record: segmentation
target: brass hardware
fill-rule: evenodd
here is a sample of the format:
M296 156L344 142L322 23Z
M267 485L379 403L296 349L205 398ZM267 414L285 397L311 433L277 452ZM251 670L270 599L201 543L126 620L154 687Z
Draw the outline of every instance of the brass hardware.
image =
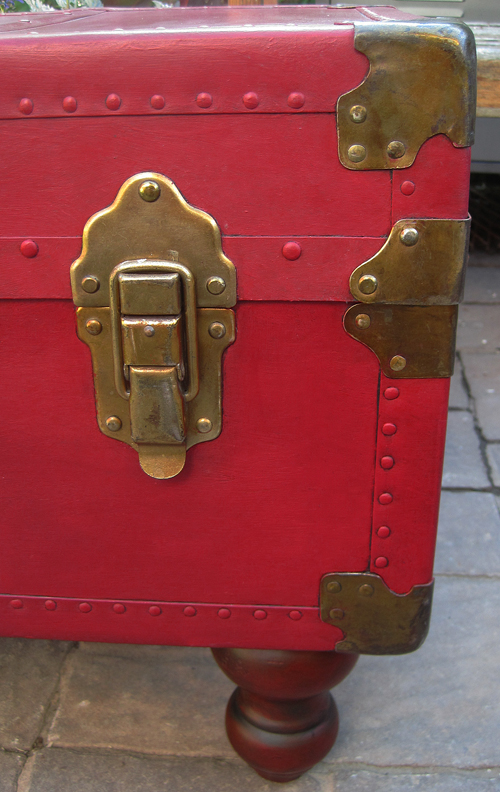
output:
M366 155L366 150L364 146L355 144L349 147L348 152L348 156L349 160L355 163L360 163L365 159Z
M390 368L394 371L399 371L403 370L406 366L406 360L403 356L399 355L395 355L390 361Z
M450 377L453 372L455 352L455 338L458 308L454 305L450 306L363 305L356 304L350 307L344 315L344 328L354 338L369 347L378 357L383 373L392 378L417 378ZM371 322L367 328L359 327L355 321L361 311L369 316ZM396 369L391 367L391 362L400 360ZM399 368L404 359L406 364Z
M428 631L432 599L433 583L413 587L409 593L401 595L390 590L378 575L364 572L327 574L322 579L320 587L321 620L341 628L345 639L335 645L335 651L382 655L387 654L404 654L415 650L423 643ZM331 584L338 584L337 588L332 588Z
M350 279L350 289L354 298L363 302L391 303L411 305L446 305L458 303L462 295L470 222L469 220L427 219L400 220L394 225L386 242L377 254L354 270ZM365 284L376 283L376 290L369 291Z
M367 314L359 313L361 314L357 314L355 321L358 328L365 329L370 326L370 318Z
M222 254L219 230L212 217L186 203L173 183L159 174L137 174L125 183L112 206L93 216L85 226L82 255L71 267L74 300L77 306L78 335L91 349L94 373L99 428L104 434L129 444L138 451L141 466L148 475L157 478L171 478L182 470L188 448L197 443L215 439L221 431L221 377L222 355L235 338L234 313L227 308L236 302L235 266ZM91 278L101 286L91 293L84 285Z
M92 276L88 276L82 279L82 287L84 291L90 294L94 293L99 290L100 285L99 280Z
M362 294L367 295L371 295L377 290L378 284L377 280L374 276L370 275L364 275L359 279L358 286L359 290Z
M429 138L438 134L446 134L457 148L469 146L473 143L476 97L476 60L474 39L470 29L461 23L422 19L413 21L355 22L355 48L367 56L371 66L362 85L340 97L337 104L337 123L340 160L345 167L356 170L406 168L413 163L420 147ZM361 124L352 111L358 107L365 108L366 117ZM364 151L363 157L351 156L354 149Z
M366 119L367 113L366 108L360 105L356 105L351 108L350 112L350 116L351 120L355 123L363 123Z

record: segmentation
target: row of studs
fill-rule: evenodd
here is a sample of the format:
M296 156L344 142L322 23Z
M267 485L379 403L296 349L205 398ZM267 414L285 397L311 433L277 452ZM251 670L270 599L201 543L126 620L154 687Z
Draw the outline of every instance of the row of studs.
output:
M394 467L395 461L393 457L389 455L383 455L380 460L380 466L385 470L389 470ZM398 398L400 394L398 387L386 387L383 394L385 398L390 401ZM383 435L388 436L393 436L397 431L397 426L391 422L385 422L382 426L381 430ZM393 495L389 492L383 492L378 496L378 500L381 505L390 505L393 501ZM391 534L391 530L386 524L378 527L376 532L378 537L382 539L388 538ZM388 566L390 560L385 556L379 556L373 561L376 568L384 568Z
M293 92L288 95L287 102L288 106L292 109L301 109L305 103L305 97L303 93L299 92ZM260 103L260 98L257 93L251 91L244 94L241 101L246 109L256 109ZM213 97L210 93L202 92L195 97L195 102L200 109L207 109L211 107L213 103ZM108 110L115 111L120 109L122 102L121 97L115 93L110 93L105 100L105 104ZM62 109L67 113L72 113L76 112L78 105L77 99L72 96L66 96L62 101ZM25 97L20 100L18 110L25 115L30 115L34 109L34 103L31 98ZM150 104L153 110L160 110L164 109L166 103L165 96L158 94L154 94L150 99Z

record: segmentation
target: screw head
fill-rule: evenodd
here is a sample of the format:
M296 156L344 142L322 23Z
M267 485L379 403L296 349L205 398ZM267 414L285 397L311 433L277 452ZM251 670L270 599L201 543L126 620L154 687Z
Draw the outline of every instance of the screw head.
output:
M196 424L198 432L203 433L207 433L211 431L212 427L212 423L210 419L206 418L201 418L197 420Z
M28 258L32 258L36 257L39 251L38 244L34 240L28 239L23 241L20 245L20 251L24 256Z
M159 198L161 191L160 186L156 182L151 180L146 181L142 182L139 188L139 193L142 199L147 202L155 202Z
M394 371L399 371L403 370L406 366L407 362L403 356L399 355L394 355L390 361L390 368Z
M370 275L366 275L361 277L358 283L359 290L362 294L369 295L373 294L376 290L378 286L378 281L374 276Z
M341 584L337 581L332 581L327 584L327 591L330 593L338 593L342 590Z
M406 228L401 231L400 235L400 239L402 243L406 246L413 246L417 243L419 238L419 234L416 228Z
M361 313L356 316L355 323L360 329L366 329L370 326L371 322L371 321L370 317L366 314Z
M368 584L364 584L360 586L359 590L359 594L366 597L370 597L374 594L374 589L372 585Z
M225 281L219 277L211 277L207 282L206 287L209 292L213 295L218 295L224 292L226 285Z
M117 416L109 416L106 421L106 425L109 430L114 432L120 430L122 426L122 420Z
M219 339L225 336L226 332L226 328L224 324L220 322L213 322L209 327L209 333L211 337L215 339Z
M400 141L392 141L387 145L387 150L388 156L394 159L398 159L404 156L406 149L404 144Z
M152 325L148 325L146 326L145 326L143 331L144 333L147 337L151 337L155 335L155 329Z
M345 615L345 612L341 609L335 608L331 610L330 609L329 616L332 620L339 621L343 619Z
M367 111L365 107L361 105L356 105L350 108L350 116L351 120L355 123L363 123L366 119L367 115Z
M285 258L292 261L296 260L300 257L302 250L301 245L295 241L291 241L284 244L282 249L282 253Z
M96 319L89 319L86 324L86 329L88 333L95 336L100 334L102 330L102 326L101 322Z
M353 162L358 163L364 160L366 156L366 150L364 146L356 144L349 147L347 154L349 159Z
M94 293L98 291L100 287L100 283L97 277L91 276L86 276L82 281L82 287L85 292L90 293Z

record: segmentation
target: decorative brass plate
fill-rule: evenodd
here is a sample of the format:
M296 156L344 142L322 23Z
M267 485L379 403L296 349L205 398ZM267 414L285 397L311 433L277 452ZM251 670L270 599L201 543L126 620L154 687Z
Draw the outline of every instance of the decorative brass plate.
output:
M347 168L357 170L406 168L412 164L422 144L433 135L446 134L458 148L473 144L476 97L476 54L473 34L465 24L428 19L424 20L355 23L355 48L368 57L370 64L368 75L360 86L338 98L337 121L340 161Z
M336 651L379 655L408 653L417 649L424 641L428 631L432 601L433 583L413 587L408 594L400 595L390 590L379 576L371 573L337 573L324 575L320 585L321 620L340 628L344 633L345 639L335 645Z

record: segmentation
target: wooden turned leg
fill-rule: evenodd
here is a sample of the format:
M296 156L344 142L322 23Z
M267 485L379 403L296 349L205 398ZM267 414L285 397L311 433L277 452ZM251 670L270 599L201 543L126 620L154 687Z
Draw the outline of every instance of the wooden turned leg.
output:
M262 777L277 782L287 782L299 777L326 755L334 743L338 732L338 713L329 689L343 680L357 662L357 655L312 651L288 651L220 648L212 650L215 660L227 676L238 685L229 701L226 713L226 728L229 740L238 754Z

